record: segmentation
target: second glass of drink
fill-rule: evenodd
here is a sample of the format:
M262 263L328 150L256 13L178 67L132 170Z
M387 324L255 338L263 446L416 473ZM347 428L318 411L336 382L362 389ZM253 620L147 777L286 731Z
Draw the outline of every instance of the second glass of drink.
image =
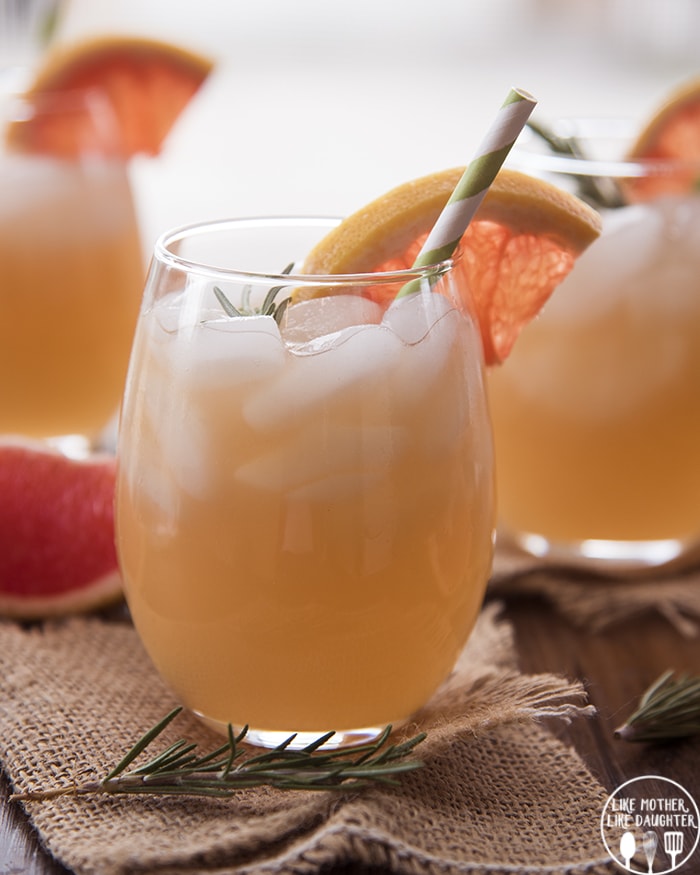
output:
M498 466L499 517L503 532L531 552L565 562L599 561L618 572L687 561L700 547L700 197L692 182L700 178L699 160L628 160L623 157L631 142L626 122L564 119L556 129L557 136L574 143L585 157L557 156L526 141L512 153L513 165L587 197L602 211L603 233L576 262L573 270L522 337L508 361L488 374Z

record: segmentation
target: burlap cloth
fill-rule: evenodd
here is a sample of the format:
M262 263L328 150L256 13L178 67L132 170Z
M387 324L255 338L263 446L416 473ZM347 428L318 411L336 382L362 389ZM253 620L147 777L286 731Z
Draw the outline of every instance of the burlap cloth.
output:
M371 864L404 873L548 873L606 873L615 871L599 838L599 822L606 794L575 753L559 741L540 723L541 718L584 719L587 711L581 686L554 675L525 676L516 669L511 626L498 616L499 604L488 603L453 675L407 731L426 728L430 736L418 749L426 766L401 778L400 788L373 788L353 793L278 791L267 788L246 790L226 801L186 797L62 797L49 801L23 803L47 850L78 875L234 873L308 873ZM155 674L129 622L89 618L24 629L10 622L0 623L0 757L17 792L103 777L142 733L174 706L173 697ZM220 740L185 712L169 728L163 742L186 736L209 750Z
M519 549L500 534L489 589L490 596L506 600L524 596L540 596L570 622L591 632L597 632L620 623L629 621L642 614L652 613L662 616L683 636L696 637L700 632L700 546L682 557L653 568L612 570L606 562L592 560L563 562L530 556Z

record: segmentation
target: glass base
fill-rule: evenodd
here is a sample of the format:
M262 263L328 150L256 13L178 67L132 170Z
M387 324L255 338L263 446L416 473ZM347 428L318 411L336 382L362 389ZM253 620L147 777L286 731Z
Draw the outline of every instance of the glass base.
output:
M299 732L255 729L249 727L244 739L244 743L268 749L274 749L288 740L290 736L294 736L293 740L285 747L289 750L301 750L324 735L329 730L309 731ZM359 729L337 731L318 749L326 751L374 742L385 731L385 727L368 727ZM206 725L218 733L227 736L229 724L209 718L199 712L192 712ZM234 735L238 735L244 727L233 724Z
M552 541L541 535L530 533L508 534L508 538L527 553L557 563L578 566L584 568L591 563L603 564L612 571L629 571L658 568L669 565L677 566L683 564L685 560L696 561L700 550L700 540L682 539L637 540L630 541L598 539L564 542Z

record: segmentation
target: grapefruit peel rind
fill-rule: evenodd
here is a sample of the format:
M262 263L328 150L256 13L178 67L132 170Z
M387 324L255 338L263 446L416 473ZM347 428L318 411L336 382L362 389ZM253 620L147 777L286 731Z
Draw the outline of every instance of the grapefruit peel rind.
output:
M630 202L642 202L666 195L681 195L700 190L700 77L675 90L639 132L627 156L629 160L646 163L648 170L644 175L628 178L622 181L626 198Z
M309 253L304 263L304 273L320 275L363 273L375 271L382 264L409 249L411 243L431 229L462 175L465 168L457 167L407 182L393 189L351 215L333 230ZM547 234L578 255L600 234L600 221L596 213L584 203L550 184L516 171L504 169L500 171L472 221L507 222L514 233Z
M159 153L167 136L181 113L212 71L212 62L204 57L175 46L146 38L124 37L103 37L56 48L49 56L24 96L28 102L40 106L43 100L58 92L93 92L107 101L117 119L116 142L102 148L112 154L127 158L140 153L155 155ZM85 147L86 132L91 130L87 107L82 113L55 114L51 117L38 115L29 121L11 123L7 128L6 140L9 147L19 151L49 154L61 157L73 157Z
M18 620L37 620L89 613L103 608L107 608L121 601L123 596L123 586L120 571L114 571L91 583L88 589L81 589L52 597L30 596L20 596L0 592L0 617Z
M700 77L678 88L649 119L637 136L628 154L630 159L675 158L700 160Z
M21 619L31 619L90 611L121 600L123 593L116 555L113 506L116 463L112 456L96 456L83 461L71 459L39 443L4 438L0 443L0 615Z

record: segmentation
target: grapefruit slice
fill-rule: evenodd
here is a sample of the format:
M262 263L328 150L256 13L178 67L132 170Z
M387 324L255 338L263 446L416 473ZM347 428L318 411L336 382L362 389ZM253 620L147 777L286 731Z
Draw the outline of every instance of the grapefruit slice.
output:
M114 539L113 502L115 478L115 459L105 455L82 461L71 459L42 445L19 441L0 441L0 615L20 619L35 619L88 611L116 602L122 598L122 584L118 568Z
M625 187L630 200L642 201L666 194L683 194L700 188L700 79L695 79L672 93L639 133L629 153L630 159L654 162L675 161L681 164L671 172L662 169L648 176L626 180Z
M598 214L580 200L550 184L515 171L501 170L462 238L453 268L463 276L460 285L470 297L465 303L476 315L480 325L486 363L492 365L504 361L523 326L529 322L572 268L576 258L600 234L601 224ZM311 251L304 263L305 274L349 274L410 268L424 241L464 171L461 167L425 176L398 186L344 220ZM299 289L293 298L294 302L319 293L318 287ZM382 288L379 284L369 293L376 296ZM379 300L385 307L390 302Z
M206 79L213 67L210 61L198 55L168 44L148 39L114 37L87 41L55 50L47 59L26 96L38 104L45 97L58 92L81 92L94 91L108 99L117 117L120 139L114 151L126 158L139 153L157 154L178 116ZM68 157L74 156L85 145L87 133L93 126L87 110L77 113L56 113L49 119L45 114L11 126L8 132L8 142L13 148Z

